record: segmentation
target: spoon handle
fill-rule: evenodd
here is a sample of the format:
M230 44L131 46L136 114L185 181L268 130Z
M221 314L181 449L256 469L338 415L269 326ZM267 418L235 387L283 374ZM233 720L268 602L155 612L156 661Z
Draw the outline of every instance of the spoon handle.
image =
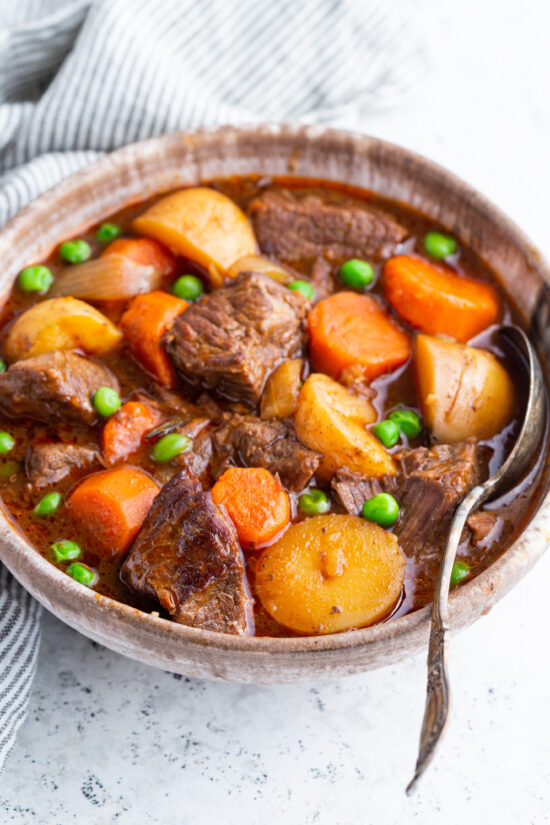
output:
M441 560L438 579L434 596L428 658L427 696L420 738L419 750L414 775L406 790L408 796L412 793L419 779L432 759L439 741L445 729L448 717L450 698L449 684L446 665L449 627L448 610L448 602L451 574L462 532L469 514L489 495L481 485L471 490L456 510Z

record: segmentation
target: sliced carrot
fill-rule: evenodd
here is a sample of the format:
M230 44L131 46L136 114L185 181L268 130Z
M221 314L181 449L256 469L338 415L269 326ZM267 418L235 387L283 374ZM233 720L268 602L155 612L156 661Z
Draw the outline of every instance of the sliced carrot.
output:
M460 276L448 270L412 256L396 256L385 263L383 280L385 296L402 318L413 326L431 335L444 334L464 343L495 322L499 315L499 297L491 285L468 277Z
M411 346L408 336L389 316L374 298L350 292L339 292L319 302L309 314L308 319L311 359L316 369L339 380L344 370L353 368L354 373L360 373L367 379L371 380L384 373L394 370L410 358Z
M290 504L288 496L278 480L265 468L229 468L221 476L212 489L211 494L216 504L224 504L235 526L240 541L249 546L265 544L284 529L290 521Z
M174 388L176 381L175 371L162 345L162 336L176 317L188 307L187 302L163 291L155 291L134 297L121 319L120 326L133 357L165 387Z
M142 266L153 266L161 275L172 276L177 272L177 259L163 244L156 240L147 238L121 238L114 241L103 250L100 257L107 256L114 253L125 257Z
M88 476L76 487L67 500L66 506L74 521L79 533L91 549L104 557L114 557L124 554L137 535L154 499L159 491L158 485L140 468L129 466L123 466L112 469L101 471Z
M115 464L125 460L132 454L138 450L146 433L158 424L162 417L159 411L142 402L134 401L128 401L112 416L107 421L102 432L102 451L107 464Z

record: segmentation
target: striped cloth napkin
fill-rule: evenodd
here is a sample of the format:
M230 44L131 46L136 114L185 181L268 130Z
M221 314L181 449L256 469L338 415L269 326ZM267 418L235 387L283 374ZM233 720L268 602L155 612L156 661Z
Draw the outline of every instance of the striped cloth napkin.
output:
M421 44L407 17L408 0L274 0L270 4L257 0L7 0L0 0L0 227L33 198L110 149L164 132L220 123L273 121L326 122L364 127L370 113L396 104L413 88L425 65ZM12 578L0 562L0 770L26 713L39 642L40 608Z

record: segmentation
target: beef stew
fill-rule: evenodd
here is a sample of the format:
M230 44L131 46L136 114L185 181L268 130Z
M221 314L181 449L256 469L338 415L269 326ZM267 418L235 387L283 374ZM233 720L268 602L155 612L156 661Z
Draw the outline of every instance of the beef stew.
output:
M253 177L220 180L131 206L80 236L76 263L71 245L62 244L47 261L22 272L0 316L0 350L5 368L0 377L0 493L5 510L46 558L85 585L134 606L195 627L238 634L285 635L336 632L390 619L430 603L445 533L459 499L501 464L517 433L522 413L521 374L492 341L491 326L519 319L493 273L472 252L410 208L344 186L294 179L271 180ZM467 580L489 566L520 532L538 504L543 461L513 492L471 516L460 546L456 572Z

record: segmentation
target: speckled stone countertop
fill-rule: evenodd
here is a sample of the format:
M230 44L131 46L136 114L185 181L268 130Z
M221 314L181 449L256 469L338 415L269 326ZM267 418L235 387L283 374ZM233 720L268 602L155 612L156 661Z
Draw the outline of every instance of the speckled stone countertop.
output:
M29 713L0 781L0 823L51 825L166 825L218 822L233 825L249 821L331 825L402 825L409 822L484 825L541 825L550 821L550 675L548 590L550 557L548 553L532 572L493 612L453 640L451 662L455 712L444 746L416 796L406 799L403 789L413 770L424 699L425 659L423 655L390 668L332 683L278 687L249 687L197 681L155 671L109 652L45 615L42 648ZM363 130L417 150L455 171L506 210L550 257L548 194L550 187L550 53L547 42L550 25L550 4L541 0L464 0L460 3L402 0L404 13L420 14L432 52L429 77L414 101L401 110L378 116L361 125Z

